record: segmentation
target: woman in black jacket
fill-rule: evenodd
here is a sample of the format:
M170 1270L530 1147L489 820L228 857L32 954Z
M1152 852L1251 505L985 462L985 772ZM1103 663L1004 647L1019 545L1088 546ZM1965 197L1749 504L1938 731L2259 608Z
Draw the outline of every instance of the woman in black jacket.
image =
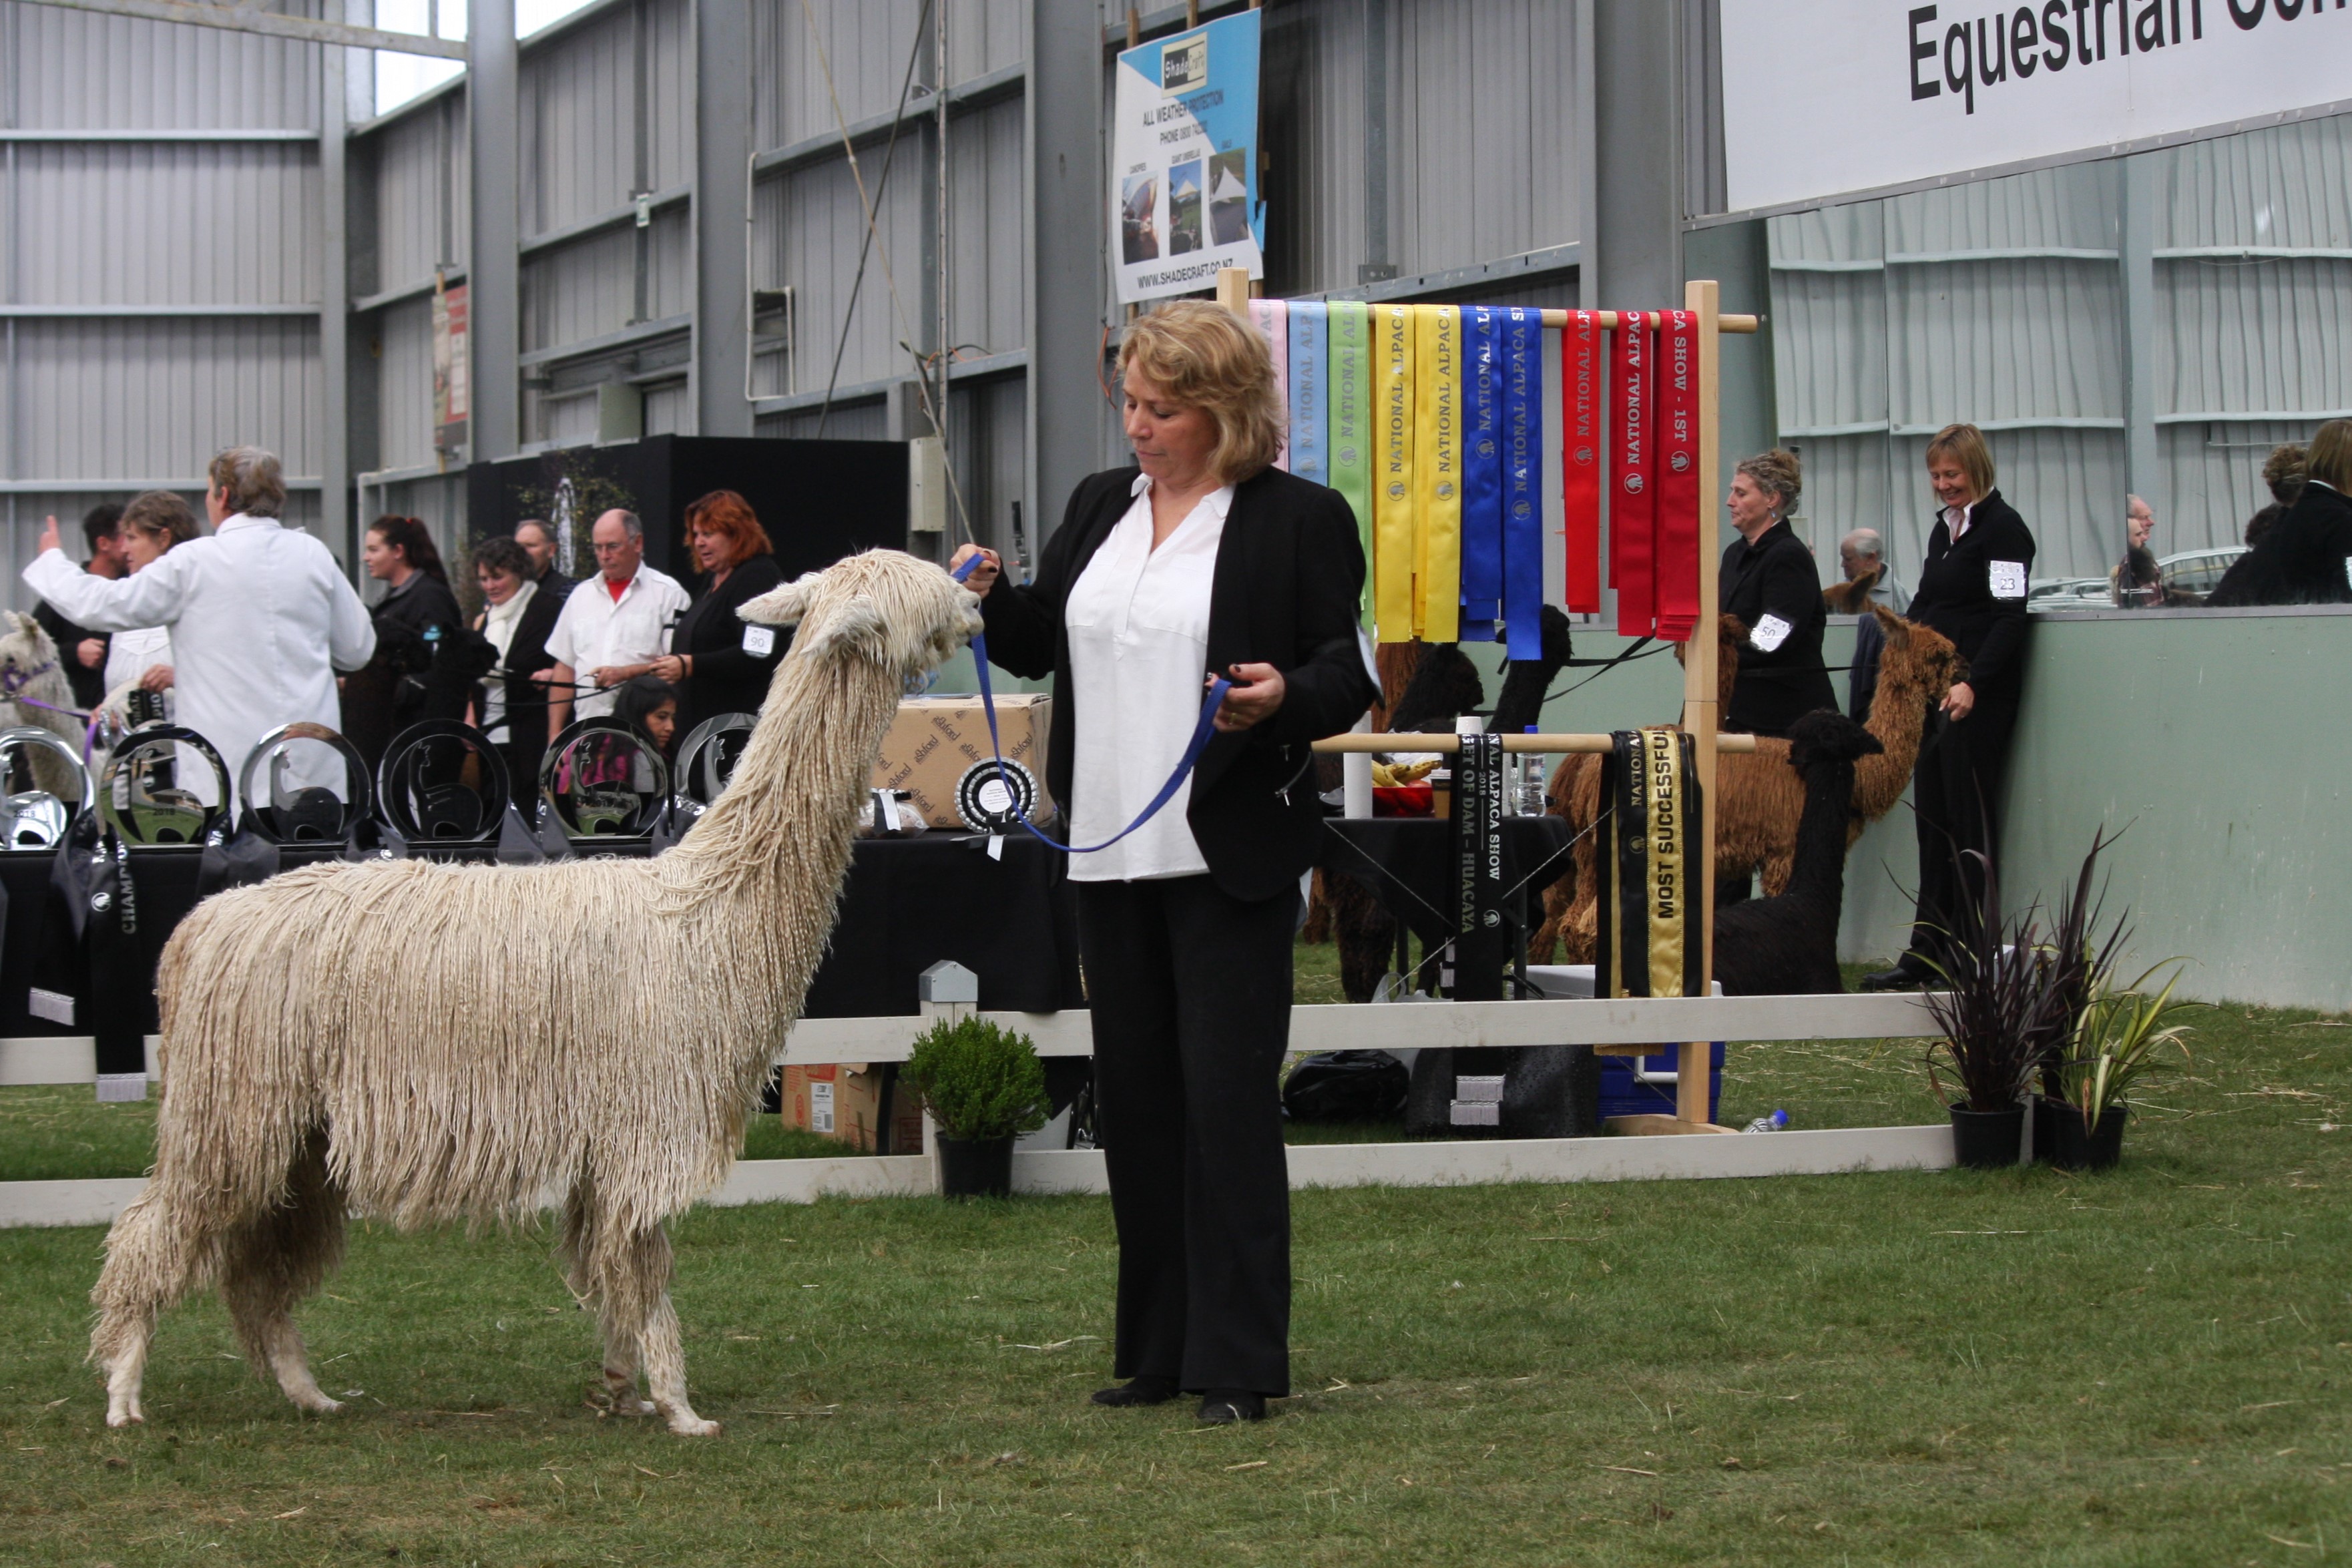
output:
M2207 602L2221 607L2352 602L2352 420L2332 420L2319 427L2305 454L2303 485L2294 500L2230 569Z
M1801 468L1796 454L1778 449L1738 463L1726 505L1741 538L1725 549L1719 573L1719 609L1748 627L1724 728L1768 736L1785 736L1796 718L1812 710L1837 706L1822 653L1827 616L1815 558L1785 520L1801 493Z
M677 727L682 737L713 716L739 712L756 716L765 700L774 668L790 643L790 630L744 623L735 612L742 603L782 584L772 542L745 497L731 490L716 490L690 504L685 515L690 548L706 580L702 593L690 605L671 637L671 653L652 661L650 673L680 688Z
M1093 1396L1104 1406L1149 1406L1199 1390L1204 1422L1261 1419L1266 1398L1288 1392L1288 1187L1276 1077L1286 1044L1298 888L1322 831L1308 743L1349 728L1377 696L1356 627L1365 567L1352 516L1336 493L1271 467L1283 429L1266 342L1234 314L1199 301L1167 306L1130 325L1121 349L1125 429L1139 465L1097 475L1079 484L1029 586L998 580L997 556L965 546L955 559L985 555L969 584L982 595L991 659L1017 674L1055 677L1046 778L1077 845L1097 845L1129 826L1183 756L1211 673L1234 680L1192 777L1160 814L1103 852L1072 856L1092 1018L1100 1121L1120 1246L1115 1375L1131 1381Z
M538 768L548 740L549 692L530 677L551 663L545 647L562 609L562 600L532 578L534 563L523 546L514 538L495 535L475 545L473 565L487 607L473 627L488 641L499 660L477 698L477 722L500 747L508 763L514 799L524 806L527 821L538 800Z
M1969 424L1953 424L1938 433L1925 455L1929 482L1940 504L1907 618L1948 636L1967 662L1968 679L1956 684L1927 717L1913 778L1919 865L1917 902L1910 946L1894 968L1864 977L1864 990L1905 988L1928 983L1957 941L1969 938L1985 915L1986 861L1998 856L2000 791L2021 696L2029 620L2025 605L2036 543L2024 522L1994 488L1995 466L1980 431Z

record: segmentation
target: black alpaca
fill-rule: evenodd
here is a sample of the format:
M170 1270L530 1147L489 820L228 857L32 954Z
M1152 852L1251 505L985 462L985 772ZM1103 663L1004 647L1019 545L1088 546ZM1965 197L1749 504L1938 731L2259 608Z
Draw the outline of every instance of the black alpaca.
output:
M1844 989L1836 952L1855 760L1882 751L1881 743L1860 725L1831 710L1822 710L1800 717L1790 729L1790 762L1804 780L1805 792L1790 878L1780 895L1718 907L1714 920L1714 976L1727 996L1836 993Z

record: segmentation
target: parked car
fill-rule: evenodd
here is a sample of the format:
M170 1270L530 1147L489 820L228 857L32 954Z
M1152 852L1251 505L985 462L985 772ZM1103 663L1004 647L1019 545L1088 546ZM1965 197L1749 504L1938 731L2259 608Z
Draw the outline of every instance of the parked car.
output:
M2159 559L2158 562L2168 591L2192 593L2201 600L2213 591L2231 565L2247 553L2248 546L2235 545L2180 552Z

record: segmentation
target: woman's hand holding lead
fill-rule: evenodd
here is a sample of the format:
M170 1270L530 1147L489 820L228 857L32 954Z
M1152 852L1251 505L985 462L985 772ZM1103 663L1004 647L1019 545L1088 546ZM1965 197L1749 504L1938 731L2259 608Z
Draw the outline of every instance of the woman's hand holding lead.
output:
M978 596L984 599L1001 573L1001 557L993 550L970 544L958 548L949 564L951 572L977 555L982 562L973 570L963 584Z
M1263 722L1279 709L1287 692L1281 672L1270 664L1252 663L1231 665L1228 675L1236 683L1225 695L1213 718L1214 727L1223 732L1243 731Z

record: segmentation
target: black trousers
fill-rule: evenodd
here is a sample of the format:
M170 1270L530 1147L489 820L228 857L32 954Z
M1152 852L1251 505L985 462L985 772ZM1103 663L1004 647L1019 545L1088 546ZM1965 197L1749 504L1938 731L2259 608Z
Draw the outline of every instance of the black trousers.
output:
M1286 1396L1290 1286L1288 1184L1276 1075L1287 1041L1297 894L1246 904L1220 892L1206 874L1164 880L1076 883L1080 939L1092 1017L1099 1118L1119 1247L1114 1375L1172 1377L1183 1390L1235 1389Z
M1941 961L1955 940L1969 940L1984 916L2000 917L1985 905L1986 860L1998 869L2000 795L2017 717L2017 701L1979 701L1966 718L1956 721L1931 711L1925 728L1914 776L1919 874L1917 906L1906 967L1925 971L1924 960Z

